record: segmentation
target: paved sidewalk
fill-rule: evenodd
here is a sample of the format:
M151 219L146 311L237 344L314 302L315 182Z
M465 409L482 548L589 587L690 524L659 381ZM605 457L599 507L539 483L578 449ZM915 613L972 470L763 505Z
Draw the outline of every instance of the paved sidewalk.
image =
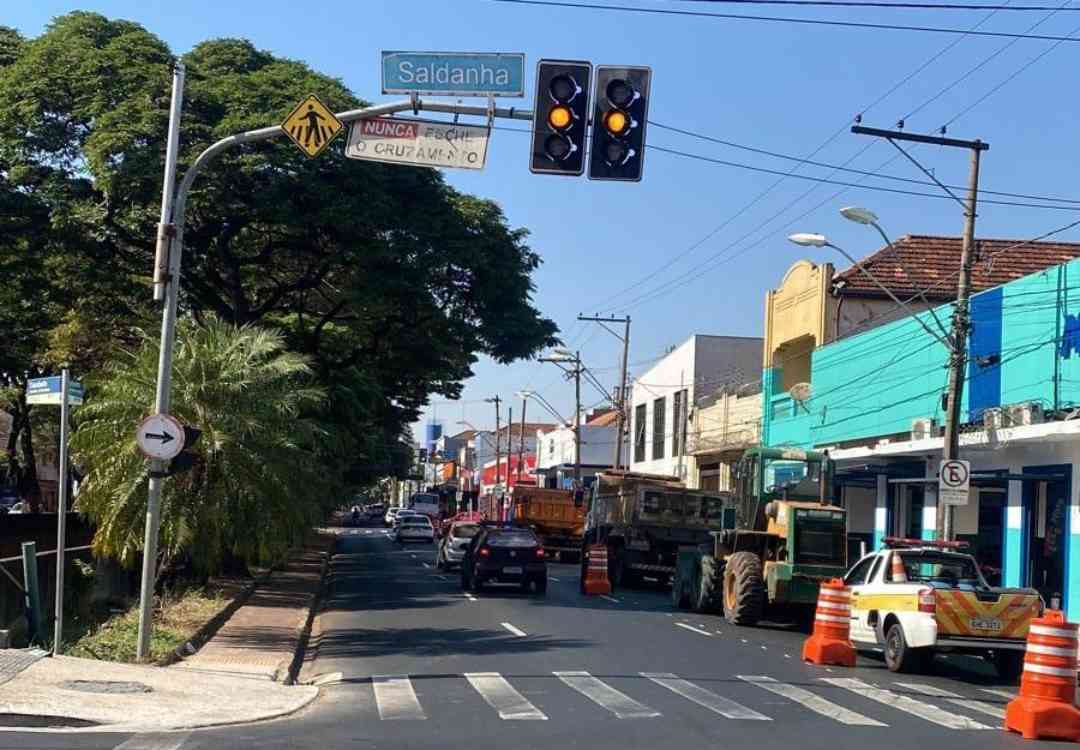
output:
M266 581L260 584L247 601L196 653L171 666L172 670L243 675L281 682L285 679L297 649L301 632L308 618L308 612L320 582L330 538L321 535L312 545L293 554L283 570L275 570Z
M159 731L211 726L279 717L303 708L317 697L319 688L306 686L288 687L257 678L217 674L210 676L199 672L151 666L123 664L61 656L39 660L0 688L0 714L15 714L27 717L26 721L10 722L25 726L52 727L77 726L82 722L94 722L94 731Z

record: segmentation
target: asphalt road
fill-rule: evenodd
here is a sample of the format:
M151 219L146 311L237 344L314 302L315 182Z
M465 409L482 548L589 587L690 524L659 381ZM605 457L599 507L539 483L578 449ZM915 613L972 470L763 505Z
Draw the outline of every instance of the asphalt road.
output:
M645 747L752 749L810 747L981 750L1039 746L1001 730L1001 714L1013 688L998 684L981 660L966 658L938 660L930 674L895 676L870 654L853 669L813 667L798 658L805 634L791 627L734 628L720 618L673 611L666 590L624 590L607 599L579 595L577 566L552 564L546 598L491 586L475 598L462 593L458 574L435 571L431 546L399 548L381 528L347 530L333 558L317 656L304 673L323 681L323 697L299 715L263 724L169 735L3 735L0 748L120 748L135 750L214 748L491 748L580 747L600 750Z

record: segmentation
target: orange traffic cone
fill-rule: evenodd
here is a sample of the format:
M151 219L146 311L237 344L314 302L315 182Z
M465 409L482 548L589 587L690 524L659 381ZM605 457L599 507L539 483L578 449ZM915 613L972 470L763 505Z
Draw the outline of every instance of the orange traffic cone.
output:
M1074 704L1077 684L1077 642L1078 624L1066 622L1062 611L1048 610L1043 617L1032 620L1029 630L1019 695L1006 706L1005 730L1019 733L1026 739L1059 739L1080 741L1080 710Z
M856 653L849 636L850 624L850 594L841 579L835 578L821 583L814 623L813 634L805 641L802 654L803 660L818 665L834 665L855 667Z
M590 545L588 549L588 562L584 586L584 592L588 595L608 595L612 592L608 575L607 546L601 545Z

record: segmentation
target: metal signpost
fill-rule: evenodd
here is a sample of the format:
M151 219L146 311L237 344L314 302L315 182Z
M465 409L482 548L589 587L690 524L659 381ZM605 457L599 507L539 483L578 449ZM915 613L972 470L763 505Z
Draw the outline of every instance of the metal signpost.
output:
M452 96L483 96L524 97L524 53L474 53L383 51L381 55L382 93Z
M970 464L968 460L953 459L942 461L940 465L938 496L938 502L943 505L967 505L969 501L970 489Z
M68 459L69 415L71 405L81 405L83 401L83 386L70 380L69 371L65 368L60 376L33 379L27 382L27 405L60 405L59 486L57 511L56 580L55 615L53 653L59 655L62 641L64 580L66 537L66 518L69 501L69 463Z
M360 120L351 127L345 153L348 158L419 166L481 170L485 164L490 131L489 127L413 119L391 118Z

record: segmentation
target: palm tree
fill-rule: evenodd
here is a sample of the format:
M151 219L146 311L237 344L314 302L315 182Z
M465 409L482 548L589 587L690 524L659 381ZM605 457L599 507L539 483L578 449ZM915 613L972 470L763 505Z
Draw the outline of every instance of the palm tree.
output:
M253 326L239 327L212 317L203 323L186 320L178 326L173 368L171 413L181 421L203 431L194 448L194 468L165 480L162 504L162 554L164 562L186 555L200 572L219 571L224 561L237 558L244 563L274 559L318 521L335 488L320 467L319 453L328 435L306 415L317 411L327 400L323 390L311 385L307 358L286 350L284 338L276 331ZM86 404L78 411L78 427L72 439L74 458L87 472L77 495L77 509L96 521L95 552L133 565L143 545L149 465L135 445L135 427L149 412L154 399L158 352L157 340L145 336L139 350L111 363L102 375L88 383Z

